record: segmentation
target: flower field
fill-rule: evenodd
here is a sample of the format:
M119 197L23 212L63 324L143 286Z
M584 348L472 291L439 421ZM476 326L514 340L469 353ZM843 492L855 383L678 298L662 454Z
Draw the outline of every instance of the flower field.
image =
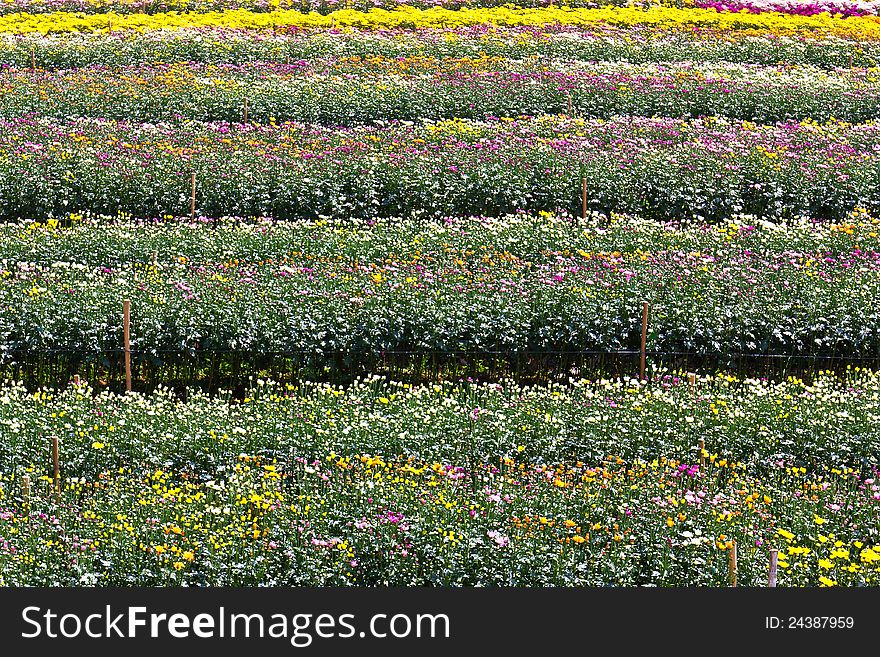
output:
M343 30L284 30L269 32L229 28L187 28L138 32L18 35L0 32L0 52L10 71L34 68L50 70L97 66L116 68L154 63L182 63L245 64L251 62L295 62L337 58L386 59L418 57L440 59L478 59L486 57L514 60L550 59L579 62L602 62L657 63L688 62L778 65L780 61L824 69L877 66L879 43L875 40L853 40L834 36L754 34L725 39L710 30L658 30L644 26L616 27L605 23L585 28L563 24L512 27L479 25L459 28L422 28L416 33L400 28L375 31L350 28Z
M734 553L739 586L765 586L771 552L778 551L779 587L880 586L880 85L880 4L847 0L635 3L466 0L411 2L212 0L0 0L0 586L728 586Z
M7 76L0 100L0 115L89 116L140 121L173 121L186 120L243 122L245 99L248 103L247 120L260 123L294 120L331 125L352 125L380 120L414 120L572 113L583 118L607 118L620 115L682 117L719 116L762 122L811 119L825 123L832 118L850 122L869 120L878 115L880 84L868 70L845 74L804 66L793 72L781 67L724 64L692 65L525 61L487 57L416 58L351 57L280 64L144 66L111 71L93 67L53 72L27 70Z
M876 518L880 495L876 479L878 380L876 375L853 371L845 384L824 377L810 385L794 380L779 385L722 378L700 381L694 395L680 378L668 376L648 390L636 382L576 382L568 386L525 388L512 384L414 386L370 379L345 389L328 386L278 387L260 383L240 405L196 395L184 404L162 390L149 397L101 395L73 387L59 394L7 388L0 397L0 426L15 428L17 438L4 444L4 461L13 473L29 472L34 484L25 503L12 477L5 476L0 557L6 584L334 584L481 585L724 584L731 541L740 546L742 583L761 585L769 547L780 549L781 585L877 585L880 565ZM65 481L57 499L50 494L44 467L48 435L59 435ZM697 450L697 436L706 437L706 452Z
M0 357L6 359L55 351L94 357L123 348L118 299L131 299L133 306L131 345L145 366L182 354L295 354L321 364L340 356L358 364L387 352L500 354L638 350L642 298L653 304L651 351L735 356L741 354L786 354L803 357L880 356L880 315L871 300L879 294L880 244L877 220L861 215L844 224L765 227L733 222L723 226L640 223L625 217L576 223L569 218L521 216L421 224L391 220L360 225L327 222L187 224L143 225L77 218L68 226L11 223L0 230L7 260L0 263Z
M738 213L776 219L803 217L841 221L858 207L880 215L880 157L875 149L880 124L815 123L810 121L761 124L717 118L684 119L627 117L587 120L544 115L520 119L505 117L484 121L458 119L331 128L315 124L141 123L96 119L17 118L0 122L0 218L17 220L87 211L148 217L185 214L190 204L191 173L197 178L196 214L208 217L231 215L285 219L314 218L435 217L473 214L498 215L522 210L578 213L581 205L582 180L586 180L588 208L599 211L627 213L660 220L695 218L717 221Z

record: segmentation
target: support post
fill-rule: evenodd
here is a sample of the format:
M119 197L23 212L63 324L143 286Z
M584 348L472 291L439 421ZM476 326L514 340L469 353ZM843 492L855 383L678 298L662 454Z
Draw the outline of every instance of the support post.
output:
M126 389L129 393L132 389L131 355L130 342L130 300L123 300L124 328L124 355L125 365Z
M778 549L771 549L769 552L769 564L768 587L776 587L777 583Z
M737 586L737 545L735 540L733 540L729 553L729 580L730 586L735 587Z
M581 193L582 199L582 219L585 221L587 217L587 180L585 176L582 180L582 188Z
M53 487L56 494L60 492L60 472L59 449L58 436L52 436L52 450L53 472Z

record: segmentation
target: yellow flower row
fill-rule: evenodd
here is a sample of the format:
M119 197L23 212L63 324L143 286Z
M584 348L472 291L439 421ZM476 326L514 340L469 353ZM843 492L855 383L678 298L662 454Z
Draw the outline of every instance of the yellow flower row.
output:
M643 25L662 29L691 28L698 27L717 31L779 35L796 34L820 36L829 35L859 39L880 39L880 19L874 16L837 18L825 13L812 16L800 16L775 13L719 12L705 9L658 7L648 9L609 7L595 9L554 7L525 9L504 7L452 10L437 8L422 10L405 6L391 11L378 9L367 12L344 9L325 15L289 10L254 12L243 9L200 13L112 14L87 15L68 12L45 14L12 14L0 17L0 32L20 34L32 33L103 32L114 30L142 31L194 27L215 27L257 29L273 29L293 26L303 28L351 27L364 29L379 28L454 28L480 24L507 26L558 24L589 27L602 23L620 27Z

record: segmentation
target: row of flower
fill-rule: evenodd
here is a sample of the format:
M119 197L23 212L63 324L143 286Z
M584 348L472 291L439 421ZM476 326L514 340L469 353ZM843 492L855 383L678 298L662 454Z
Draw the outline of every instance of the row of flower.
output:
M0 391L0 423L11 430L0 478L0 572L6 585L644 585L724 585L728 577L728 551L737 544L739 584L764 585L770 548L778 549L781 586L877 585L880 574L876 424L880 383L876 374L855 372L844 382L822 376L810 386L794 379L780 385L720 378L701 380L694 391L673 375L648 388L633 382L584 382L544 388L441 383L423 388L371 379L350 387L257 385L241 404L194 395L185 404L162 390L150 396L99 394L82 387L33 395L15 387ZM50 442L57 436L61 467L57 495L51 492Z
M207 216L352 217L499 214L521 210L564 210L580 214L583 177L590 210L629 212L647 218L679 219L694 216L720 221L738 213L775 217L808 216L823 219L843 219L858 205L874 213L880 209L880 170L877 149L879 125L811 122L758 125L708 117L693 121L629 117L604 121L548 117L480 121L458 120L335 128L290 123L266 125L225 123L143 124L97 120L14 119L3 121L0 131L0 204L3 219L55 216L73 211L150 216L187 213L191 204L191 173L196 175L196 213Z
M400 57L475 58L484 56L517 59L533 58L590 61L622 61L636 63L657 63L681 61L776 65L780 62L829 69L840 67L876 67L880 61L880 44L876 41L854 41L819 35L783 36L739 35L735 38L702 31L680 31L666 32L638 26L620 28L601 24L585 29L560 24L539 26L507 27L479 25L462 28L368 31L354 30L286 31L274 32L222 29L189 29L136 33L40 35L0 35L0 64L16 68L68 69L94 65L116 67L154 63L196 62L242 64L257 61L291 62L323 58L381 57L389 60Z
M870 253L877 249L880 220L858 210L842 224L812 223L773 224L742 216L716 226L691 223L663 224L620 215L606 216L591 214L587 220L546 213L534 216L521 213L497 218L478 217L466 218L446 217L434 223L389 219L278 222L229 218L196 220L165 218L153 221L138 221L125 217L70 216L57 220L0 224L0 264L11 270L20 264L50 266L56 263L82 264L91 267L114 267L155 262L157 266L257 263L289 261L300 264L312 261L384 264L388 258L410 261L422 258L435 262L456 258L470 261L487 253L502 253L535 265L555 263L558 256L586 253L623 255L634 260L650 254L681 252L726 258L736 255L813 257L817 261L849 256L858 251Z
M134 364L182 355L233 351L259 355L278 353L304 354L323 362L341 354L358 362L391 352L504 354L631 350L639 347L642 300L652 303L651 333L648 348L661 353L736 354L792 354L801 356L880 355L880 314L872 300L879 294L880 252L876 227L832 226L847 238L802 237L803 252L785 244L786 231L767 230L767 237L751 237L754 228L745 224L722 226L700 239L700 227L683 236L650 242L663 228L647 226L640 235L623 226L604 235L594 228L579 232L567 221L543 229L539 220L522 220L515 229L498 222L337 230L322 226L291 231L227 230L225 237L208 237L192 254L185 248L213 231L207 227L178 242L176 236L185 230L117 232L80 263L76 262L102 235L51 238L56 229L47 228L48 237L36 239L26 231L19 242L11 240L0 267L0 352L5 360L54 351L96 356L122 348L121 299L132 300ZM62 259L51 264L24 261L32 253L43 259L52 253ZM97 265L94 260L119 245L120 253L112 260ZM134 255L135 263L118 262L119 255ZM191 263L182 253L207 260Z
M55 12L100 13L113 12L121 14L137 13L192 12L203 12L233 9L246 9L257 12L287 9L325 14L344 9L367 11L374 9L395 9L403 5L419 9L426 9L439 7L450 9L516 6L524 8L561 6L594 8L601 6L659 6L709 8L719 11L747 11L752 13L775 12L807 16L824 13L845 17L877 15L880 4L875 0L661 0L634 2L630 0L519 0L513 3L502 0L1 0L0 15L14 13L46 13Z
M0 0L0 14L70 12L90 14L112 13L125 14L179 12L206 12L241 9L257 12L268 12L282 9L326 14L342 9L365 11L376 9L398 9L401 5L418 9L442 8L451 9L515 6L524 8L560 6L571 7L625 6L629 0L518 0L514 3L503 0ZM807 15L824 11L843 16L855 16L876 14L871 2L859 0L819 0L815 3L802 0L793 0L801 3L800 7L791 6L783 0L774 6L759 8L756 2L748 8L752 11L780 11L786 13L803 13ZM683 7L696 4L688 0L667 0L653 4Z
M183 119L262 122L291 120L329 125L349 125L378 120L397 119L406 120L559 114L605 118L617 115L680 117L724 116L766 123L796 119L864 121L880 116L880 85L873 73L866 70L830 73L821 69L722 64L642 64L517 60L487 57L445 59L360 57L246 65L178 64L119 69L87 68L51 73L26 69L8 73L0 90L0 116L88 116L151 122Z
M237 9L202 13L172 12L154 14L138 13L121 14L117 13L85 14L80 12L14 13L0 16L0 31L14 34L82 32L144 31L193 27L221 27L235 29L309 29L346 28L377 29L459 27L490 24L501 26L539 26L556 23L586 27L608 24L615 26L643 26L663 31L705 29L731 34L807 35L816 33L862 40L880 40L880 18L874 15L843 18L825 12L809 16L780 13L720 12L713 8L627 7L576 8L553 6L538 8L520 8L510 5L487 8L464 8L453 10L440 7L425 9L402 5L390 10L378 9L363 11L344 9L324 14L294 10L276 10L265 12Z
M844 17L872 15L877 15L880 4L875 0L693 0L684 4L702 8L712 8L718 11L724 11L760 13L771 11L799 15L815 15L823 12Z

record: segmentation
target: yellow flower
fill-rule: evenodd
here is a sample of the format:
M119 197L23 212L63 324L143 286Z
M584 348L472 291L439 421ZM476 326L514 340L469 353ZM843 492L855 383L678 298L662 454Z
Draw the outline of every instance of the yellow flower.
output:
M184 563L179 561L177 561L173 563L173 568L174 566L175 570L180 570L184 567Z
M820 576L819 579L820 584L825 587L829 587L836 586L837 582L828 578L824 576Z
M833 563L830 560L826 559L819 559L818 564L820 568L825 569L830 569L833 567Z
M102 443L97 441L92 443L92 448L97 449L102 449L106 446Z
M182 554L182 558L188 562L192 562L194 559L194 553L191 551L186 551Z
M232 27L240 29L264 29L282 26L306 28L331 27L365 29L415 27L463 27L479 24L510 25L542 25L556 23L586 27L602 23L620 27L643 25L661 32L676 29L688 29L695 25L728 33L746 30L753 32L783 35L824 32L857 40L876 40L880 29L874 16L835 18L825 13L814 16L784 15L773 13L718 12L692 7L627 7L573 8L567 7L513 8L509 5L490 8L465 8L453 10L434 8L424 10L405 6L389 11L359 11L343 9L324 15L279 9L274 4L272 11L260 12L238 9L201 13L113 14L113 29L143 31L163 28L176 29L188 27ZM0 31L16 33L85 32L105 32L108 28L107 14L88 15L62 11L45 14L10 14L0 17Z
M779 528L777 532L779 535L785 538L790 541L794 539L794 534L793 534L785 529Z
M860 552L860 556L861 560L866 563L872 563L880 560L880 553L871 548L866 548Z
M585 542L585 538L579 535L574 535L576 536L572 537L572 541L579 544Z
M814 521L817 525L821 525L827 522L826 520L816 515L814 515Z

